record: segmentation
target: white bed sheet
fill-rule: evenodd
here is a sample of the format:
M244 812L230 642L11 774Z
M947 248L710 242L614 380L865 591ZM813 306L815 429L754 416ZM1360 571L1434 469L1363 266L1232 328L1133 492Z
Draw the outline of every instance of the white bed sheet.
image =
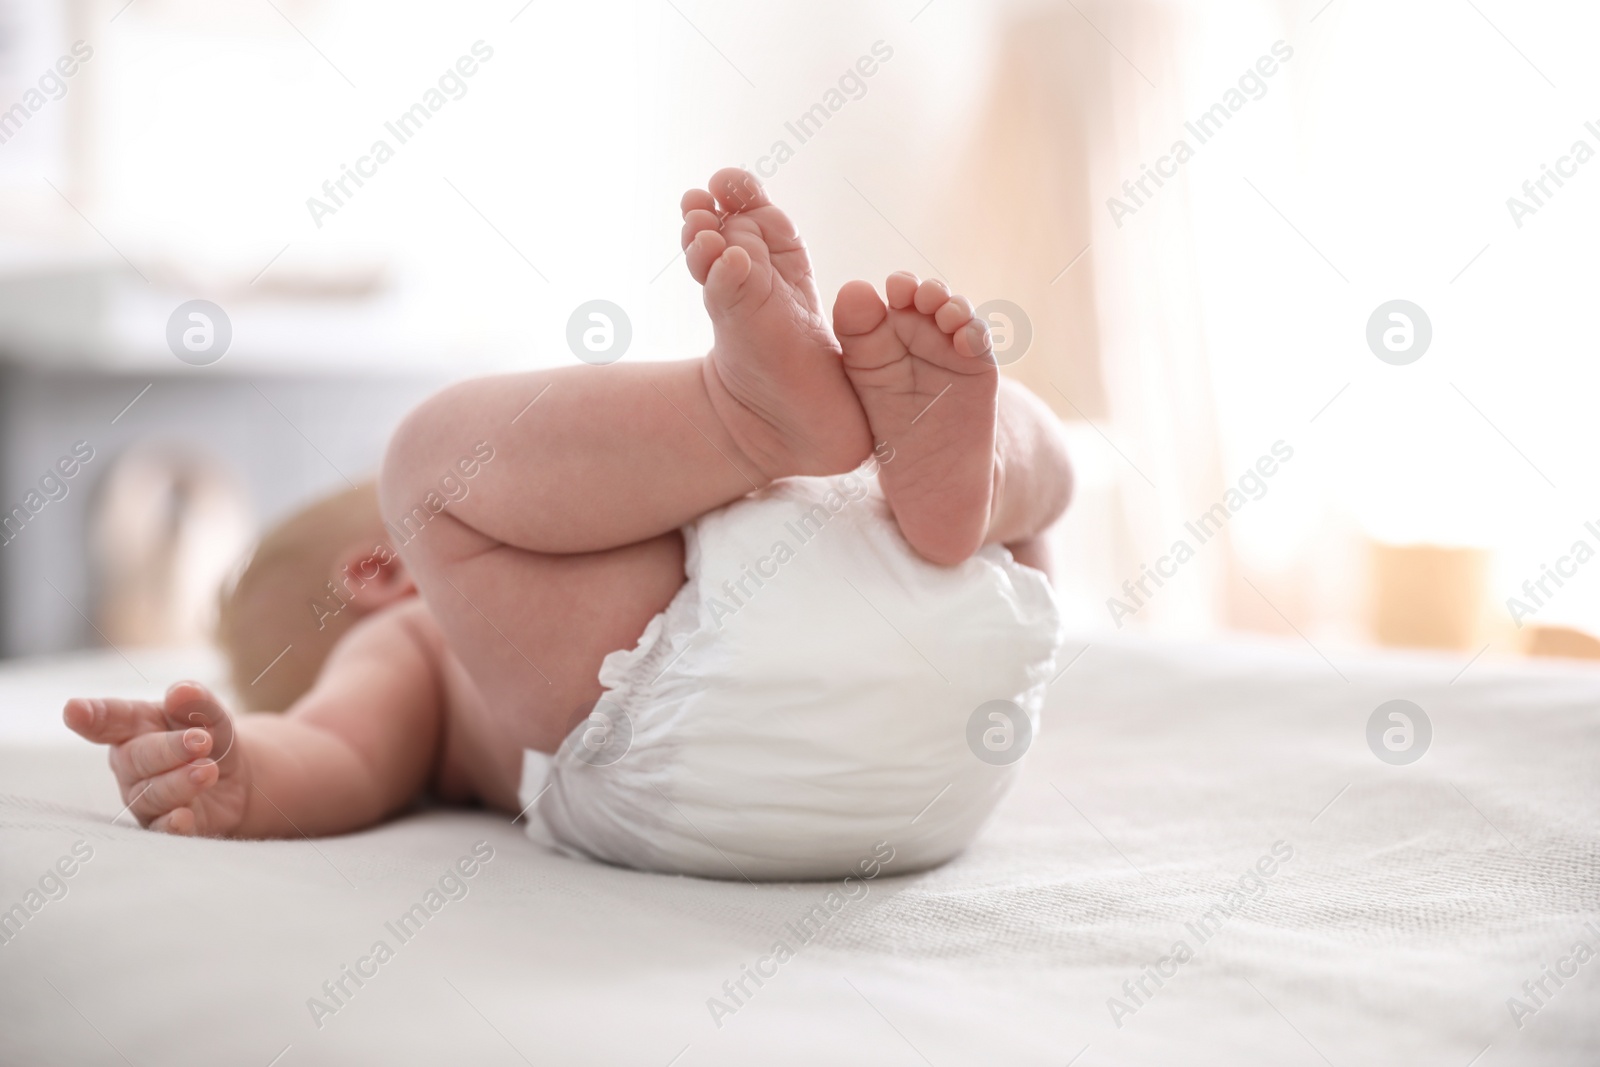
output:
M1600 670L1477 662L1455 682L1460 657L1334 655L1338 672L1301 646L1094 643L1056 683L1021 784L971 850L941 870L900 878L888 871L802 945L789 929L830 887L705 881L612 869L546 853L500 816L434 810L359 835L308 842L244 843L174 839L108 823L120 806L101 752L65 737L55 718L68 691L152 693L183 672L215 677L213 657L96 655L0 669L0 909L8 908L79 840L95 854L0 950L0 1064L341 1064L345 1063L780 1064L1437 1064L1443 1067L1600 1063L1600 959L1587 962L1518 1027L1506 1003L1581 940L1600 946ZM1381 701L1416 700L1434 723L1431 751L1407 768L1384 765L1366 748L1365 721ZM495 857L405 945L386 928L480 840ZM1295 850L1258 896L1201 945L1189 928L1277 841ZM397 950L334 1014L314 1020L308 1001L381 938ZM708 1004L782 938L798 950L735 1011L714 1021ZM1123 991L1181 939L1196 953L1139 1004ZM1110 997L1137 1009L1114 1020Z

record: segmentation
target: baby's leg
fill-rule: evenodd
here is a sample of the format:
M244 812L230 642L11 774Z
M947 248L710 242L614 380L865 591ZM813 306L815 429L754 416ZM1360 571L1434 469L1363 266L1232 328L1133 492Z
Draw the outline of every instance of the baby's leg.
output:
M1010 545L1025 563L1048 564L1041 536L1064 511L1071 496L1072 472L1053 413L1023 387L1001 379L990 349L987 327L973 316L972 305L937 281L919 282L913 274L896 273L886 283L887 307L867 282L850 282L839 293L833 314L848 373L867 414L875 438L891 446L893 458L883 464L879 478L900 527L913 548L933 562L958 563L989 542Z
M383 468L379 497L399 547L454 655L464 664L513 756L525 747L551 752L600 694L596 673L604 654L634 644L652 617L665 608L684 581L681 525L786 475L849 472L870 454L871 434L821 309L805 250L792 224L746 172L726 170L683 198L685 259L691 274L701 283L717 340L704 360L570 368L461 383L423 404L396 432ZM440 490L453 488L446 508Z
M285 714L261 713L230 716L204 687L186 681L173 686L163 701L71 700L63 712L67 725L90 741L111 745L110 761L129 811L145 826L174 833L255 838L337 834L366 827L404 808L429 780L438 761L443 722L438 662L407 615L410 606L391 609L362 622L338 643L313 688Z
M552 752L602 693L597 674L606 654L635 645L650 620L667 606L684 583L683 542L676 531L633 544L598 552L558 554L533 552L498 542L457 520L447 510L403 549L407 564L452 655L464 669L478 702L476 735L492 739L492 750L480 755L479 794L486 802L513 809L523 749Z
M397 525L426 522L425 502L464 460L470 467L480 442L493 452L449 514L493 541L544 554L590 552L649 540L785 475L845 473L867 458L871 435L820 307L805 249L792 224L745 171L725 170L712 179L712 191L694 189L683 197L685 262L703 289L717 340L707 358L685 362L582 366L462 382L426 402L396 431L380 485L386 517Z
M1045 403L1020 383L1002 377L998 397L994 474L995 490L984 544L999 543L1009 547L1019 561L1050 573L1050 553L1044 535L1065 512L1073 492L1073 473L1057 418Z

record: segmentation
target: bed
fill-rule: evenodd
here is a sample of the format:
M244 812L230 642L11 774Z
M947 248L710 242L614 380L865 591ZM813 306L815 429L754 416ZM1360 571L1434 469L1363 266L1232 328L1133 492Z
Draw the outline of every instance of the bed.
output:
M68 693L157 694L168 679L219 674L208 653L88 654L0 668L0 908L27 911L0 932L0 1061L6 1064L271 1065L376 1063L747 1064L1314 1064L1521 1065L1600 1063L1600 963L1576 947L1600 951L1600 669L1437 656L1331 652L1332 663L1304 646L1095 640L1069 646L1020 784L977 842L951 865L918 875L881 874L854 886L722 882L644 874L575 861L538 847L504 816L430 809L363 834L313 841L249 843L167 838L111 821L121 806L101 753L61 729L57 711ZM1398 766L1376 757L1367 728L1377 706L1397 698L1424 708L1433 736L1422 759Z

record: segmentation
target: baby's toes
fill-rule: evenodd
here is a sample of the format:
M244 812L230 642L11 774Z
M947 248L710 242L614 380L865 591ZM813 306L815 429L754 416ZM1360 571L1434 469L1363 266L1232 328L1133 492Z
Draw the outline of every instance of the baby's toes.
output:
M716 201L711 192L705 189L690 189L685 192L680 202L681 211L685 219L692 211L701 210L712 212L716 211Z
M751 275L752 257L746 249L738 245L731 245L710 265L705 282L705 291L708 299L723 305L730 305L737 301L744 282Z
M836 298L833 311L834 330L843 351L845 366L860 396L862 389L881 385L876 372L901 360L906 354L905 346L896 333L889 311L870 284L864 281L852 281L842 287ZM864 373L873 377L858 377Z
M968 359L982 359L990 356L991 348L990 332L987 323L974 317L974 310L970 301L963 296L952 296L934 313L934 322L943 333L951 336L952 345L957 354Z
M206 760L199 763L183 765L144 781L134 783L125 790L124 797L130 811L145 825L177 808L187 806L202 793L216 783L219 773L216 763Z
M877 330L888 318L885 306L869 283L862 281L851 281L842 286L835 300L833 315L835 333L842 339L846 337L853 338L869 334Z
M742 168L728 167L716 172L709 183L709 189L723 209L729 212L741 212L754 210L771 204L765 189L754 175Z
M949 300L951 295L947 285L936 279L929 279L919 285L915 294L914 303L918 312L925 315L932 315Z
M935 322L943 333L952 334L973 317L973 307L969 300L963 296L953 296L935 312Z
M980 319L973 317L956 330L952 338L955 350L961 356L984 361L992 365L994 361L991 333L987 323Z
M897 271L888 277L885 284L885 294L889 308L898 310L910 307L914 302L920 283L918 277L911 272Z
M698 234L704 231L720 231L722 224L720 217L710 210L694 209L685 214L683 227L681 233L681 246L686 250Z
M685 260L692 277L702 285L706 284L711 268L727 248L727 242L720 232L714 229L700 230L691 238L685 249Z

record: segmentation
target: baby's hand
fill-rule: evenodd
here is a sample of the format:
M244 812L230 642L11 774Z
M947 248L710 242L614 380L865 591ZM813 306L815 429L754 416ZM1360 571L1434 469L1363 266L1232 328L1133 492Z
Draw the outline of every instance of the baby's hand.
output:
M229 836L241 825L248 805L252 776L229 715L204 687L189 681L172 685L162 702L109 699L70 699L62 715L67 726L90 741L110 745L110 763L129 811L147 828L180 835Z

